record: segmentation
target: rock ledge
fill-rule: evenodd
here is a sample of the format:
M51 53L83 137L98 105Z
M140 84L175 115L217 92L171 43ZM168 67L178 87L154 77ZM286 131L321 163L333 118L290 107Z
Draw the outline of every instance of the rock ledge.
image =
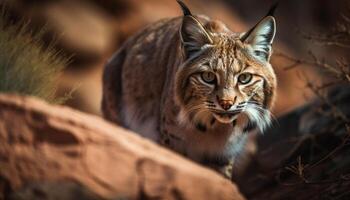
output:
M78 112L66 107L49 105L35 98L12 95L0 95L0 199L102 199L213 199L218 200L235 199L239 200L243 198L235 186L213 171L202 167L152 143L127 130L115 126L97 117Z

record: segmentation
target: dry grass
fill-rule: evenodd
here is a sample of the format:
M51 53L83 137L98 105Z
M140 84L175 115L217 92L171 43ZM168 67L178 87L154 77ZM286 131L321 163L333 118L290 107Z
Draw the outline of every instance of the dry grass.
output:
M15 93L35 96L46 100L50 102L59 103L65 100L65 98L58 98L55 96L57 87L57 82L58 78L68 61L68 59L61 56L59 52L53 48L53 45L45 46L42 41L42 37L45 32L45 29L35 33L31 32L29 25L25 23L19 23L13 24L7 20L9 18L3 13L0 20L0 92L5 93Z

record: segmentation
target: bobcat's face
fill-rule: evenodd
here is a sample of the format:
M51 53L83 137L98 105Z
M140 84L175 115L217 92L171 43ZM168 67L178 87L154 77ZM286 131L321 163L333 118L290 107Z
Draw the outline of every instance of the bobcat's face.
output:
M246 118L246 124L240 126L247 127L250 125L256 126L262 131L270 122L270 113L268 109L271 107L274 97L274 91L276 87L276 78L273 70L269 62L271 54L271 46L275 33L275 23L274 18L270 16L265 18L250 31L240 35L228 32L222 33L218 33L210 32L203 26L192 16L185 16L180 34L183 44L184 55L186 56L186 62L179 69L176 76L176 92L178 102L182 105L182 120L190 121L196 125L208 127L217 121L226 124L235 124L238 118Z

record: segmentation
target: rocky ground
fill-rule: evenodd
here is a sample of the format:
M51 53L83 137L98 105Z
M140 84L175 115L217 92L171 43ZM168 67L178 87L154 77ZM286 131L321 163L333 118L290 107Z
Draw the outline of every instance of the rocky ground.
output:
M41 199L126 199L167 199L182 200L197 199L238 200L243 199L236 186L215 172L199 166L128 131L113 125L97 117L91 116L65 107L49 105L37 99L10 95L0 95L0 199L14 199L18 200Z

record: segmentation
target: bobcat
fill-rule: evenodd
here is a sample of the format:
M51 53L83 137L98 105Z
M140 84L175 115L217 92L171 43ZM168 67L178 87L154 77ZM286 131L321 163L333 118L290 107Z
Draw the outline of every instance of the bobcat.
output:
M185 4L178 0L185 16L163 20L149 26L129 39L111 59L106 66L103 77L103 92L102 109L105 118L134 131L150 139L182 154L195 161L213 167L227 176L231 176L232 164L238 157L245 154L250 135L258 129L261 133L271 122L271 115L269 111L274 102L276 85L276 77L269 60L272 53L272 43L275 35L276 25L272 11L250 30L244 33L235 33L231 31L220 21L215 21L203 16L194 16Z

